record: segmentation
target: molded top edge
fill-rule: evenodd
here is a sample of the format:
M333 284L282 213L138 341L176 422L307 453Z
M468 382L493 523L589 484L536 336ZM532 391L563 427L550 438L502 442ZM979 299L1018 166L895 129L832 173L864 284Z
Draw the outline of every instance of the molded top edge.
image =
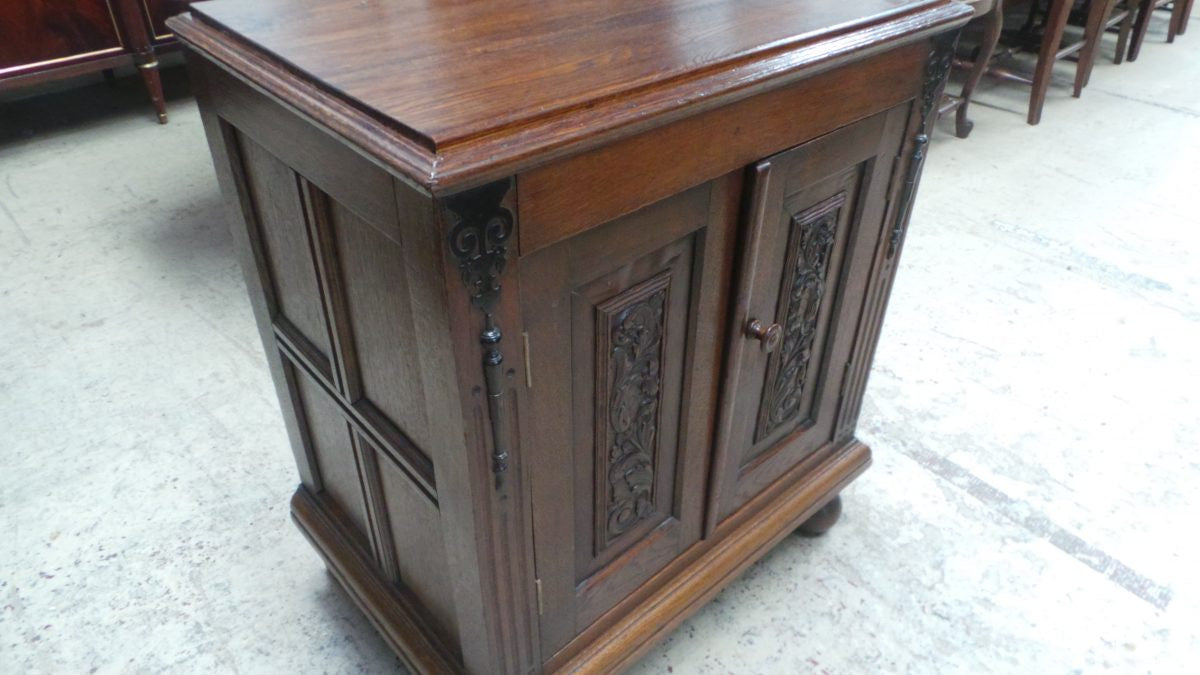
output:
M438 192L472 183L575 146L591 137L610 136L616 128L636 129L762 89L865 54L906 43L965 22L972 10L953 0L581 0L547 3L540 0L213 0L192 4L192 14L171 19L172 27L185 42L245 80L345 136L422 188Z

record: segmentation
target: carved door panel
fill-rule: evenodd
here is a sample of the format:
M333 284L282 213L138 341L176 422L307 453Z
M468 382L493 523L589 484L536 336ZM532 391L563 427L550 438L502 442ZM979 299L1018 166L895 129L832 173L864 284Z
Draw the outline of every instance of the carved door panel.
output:
M841 387L862 308L866 280L879 245L891 172L900 146L908 109L907 105L876 115L761 162L753 168L739 270L738 293L732 314L713 489L713 526L777 481L797 474L805 460L816 460L833 439Z
M528 354L522 423L538 430L524 435L522 447L532 474L536 562L540 594L542 654L547 659L700 538L720 342L711 327L721 325L720 310L727 295L720 283L731 256L724 232L734 223L736 195L719 181L690 190L521 259L522 308Z

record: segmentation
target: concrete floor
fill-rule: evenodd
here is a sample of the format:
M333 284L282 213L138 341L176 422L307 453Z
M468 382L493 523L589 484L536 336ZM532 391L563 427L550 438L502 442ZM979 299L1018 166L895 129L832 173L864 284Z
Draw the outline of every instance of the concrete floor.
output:
M1082 100L1071 100L1067 86L1053 87L1041 127L1024 125L1024 88L985 82L969 141L937 135L865 404L860 436L875 448L876 465L847 491L844 520L824 539L788 539L646 657L638 673L957 672L1194 672L1200 655L1200 480L1200 355L1200 26L1168 48L1155 32L1135 64L1100 63ZM177 71L168 77L171 123L158 127L136 81L58 93L0 108L0 417L0 672L384 672L399 665L287 519L286 504L297 478L231 246L197 114ZM1062 65L1059 86L1070 81L1070 65Z

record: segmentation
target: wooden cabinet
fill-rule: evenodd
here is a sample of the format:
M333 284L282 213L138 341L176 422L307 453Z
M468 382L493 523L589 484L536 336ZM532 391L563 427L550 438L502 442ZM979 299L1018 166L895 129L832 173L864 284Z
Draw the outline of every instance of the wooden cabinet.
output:
M160 121L166 123L166 114L155 48L169 48L175 43L164 23L168 17L185 9L186 0L13 0L0 4L0 92L15 89L46 80L74 76L134 63L140 71Z
M291 505L296 522L389 644L418 671L533 672L618 669L628 664L795 528L827 528L840 490L869 464L869 450L853 436L857 414L957 28L971 11L950 0L712 2L708 0L361 4L353 0L245 3L215 0L169 23L188 46L201 110L302 480Z

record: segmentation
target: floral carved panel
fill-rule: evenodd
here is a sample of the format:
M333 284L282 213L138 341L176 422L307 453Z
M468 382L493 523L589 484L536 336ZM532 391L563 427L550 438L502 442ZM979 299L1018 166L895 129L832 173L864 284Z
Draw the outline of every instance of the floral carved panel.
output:
M838 224L846 199L843 191L791 217L782 281L775 320L784 328L780 346L769 359L754 441L759 442L783 427L794 428L805 421L808 411L802 409L805 391L812 378L810 370L821 308L831 281L828 277Z
M671 275L665 272L631 288L597 306L596 448L600 490L597 519L597 546L602 548L656 512L655 479L658 461L666 316Z

